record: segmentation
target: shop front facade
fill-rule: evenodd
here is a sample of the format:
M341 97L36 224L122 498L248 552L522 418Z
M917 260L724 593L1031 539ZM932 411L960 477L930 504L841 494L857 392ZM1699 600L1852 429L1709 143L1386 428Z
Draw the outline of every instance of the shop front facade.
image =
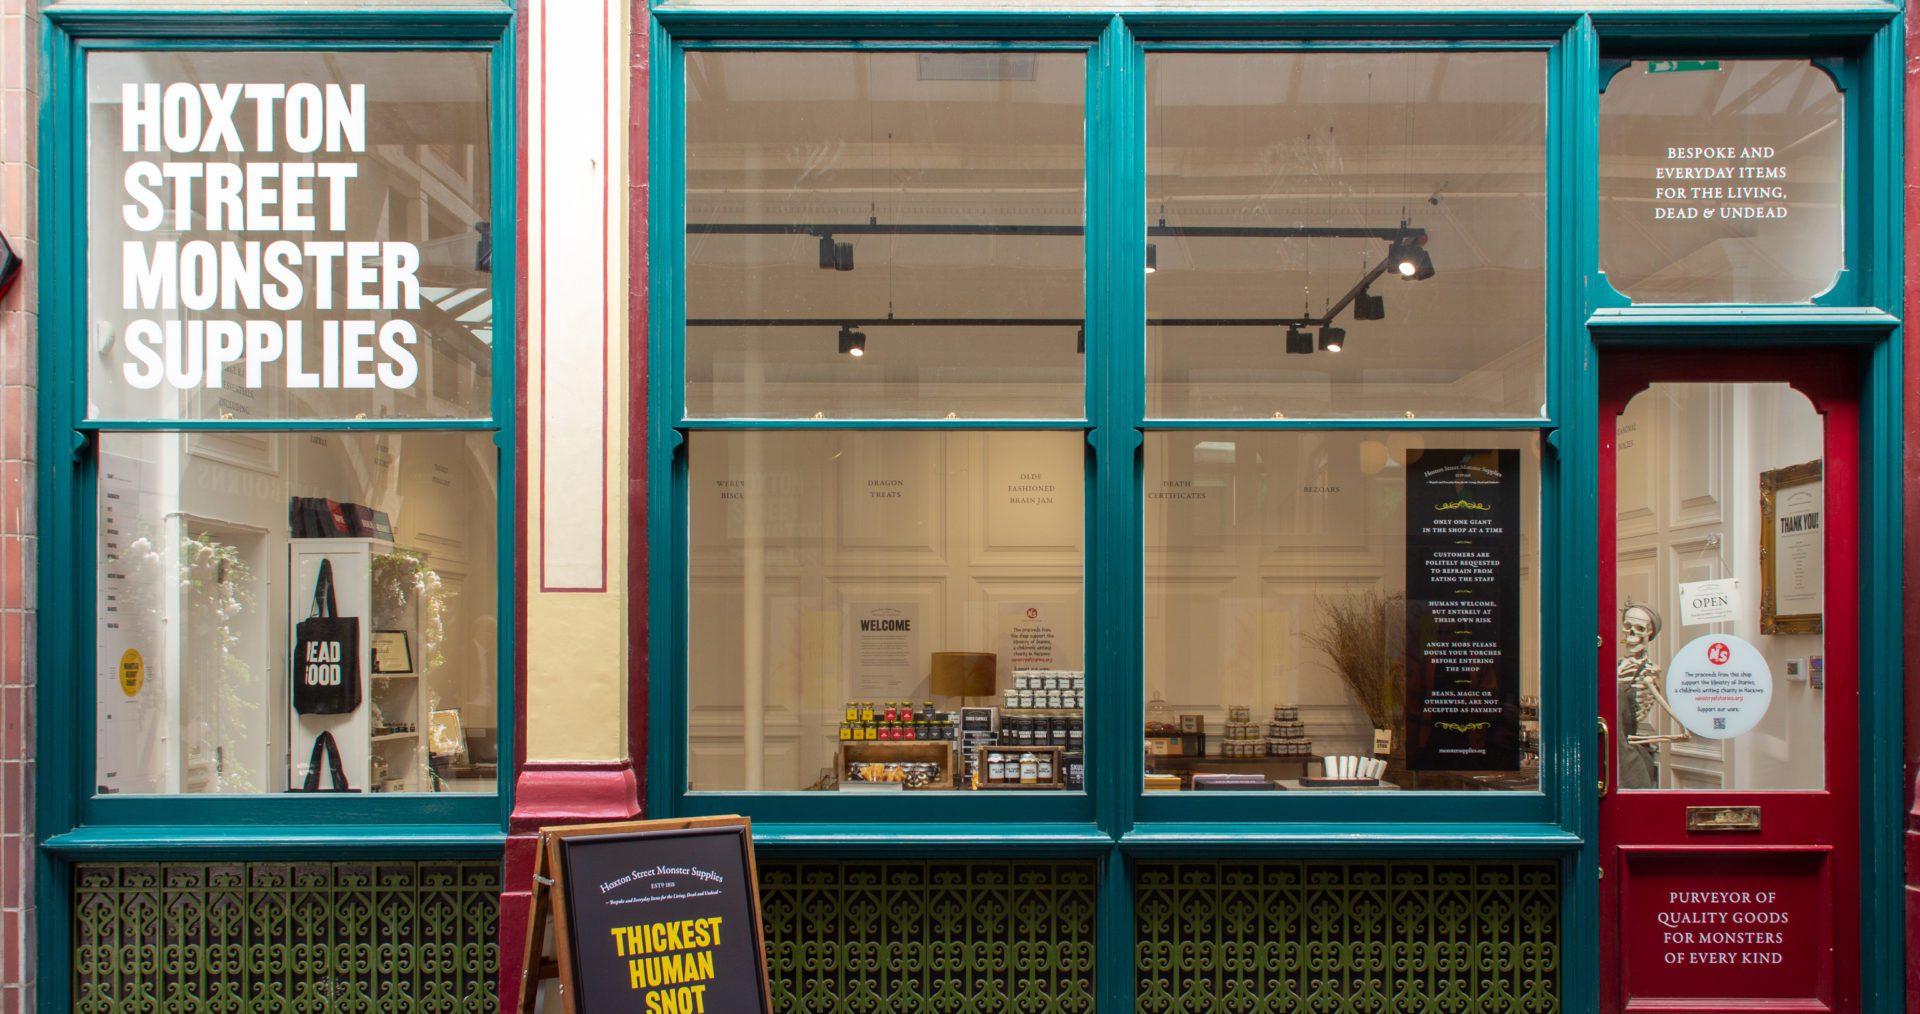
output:
M782 1010L1905 1010L1912 997L1912 702L1906 690L1905 16L1897 5L1005 6L473 3L432 4L37 4L14 22L37 129L10 162L38 186L34 217L0 221L28 266L8 304L22 408L20 539L34 565L17 593L20 742L8 757L8 991L18 1009L499 1009L518 994L537 827L590 821L737 814L753 818L773 1005Z

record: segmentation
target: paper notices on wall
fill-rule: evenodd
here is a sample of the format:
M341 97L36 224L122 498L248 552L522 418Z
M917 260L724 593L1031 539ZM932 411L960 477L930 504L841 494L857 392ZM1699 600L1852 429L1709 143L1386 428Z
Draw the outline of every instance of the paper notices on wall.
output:
M921 649L919 604L910 602L852 603L848 611L851 680L850 693L853 698L876 701L922 699L926 696L928 655Z
M98 746L97 782L111 792L148 793L170 791L162 782L167 734L163 702L172 674L164 651L168 590L178 582L166 578L170 565L159 498L148 464L125 456L102 452L99 465L98 566L97 592L99 624L96 634L96 739ZM128 680L124 664L130 653L139 660L138 680Z

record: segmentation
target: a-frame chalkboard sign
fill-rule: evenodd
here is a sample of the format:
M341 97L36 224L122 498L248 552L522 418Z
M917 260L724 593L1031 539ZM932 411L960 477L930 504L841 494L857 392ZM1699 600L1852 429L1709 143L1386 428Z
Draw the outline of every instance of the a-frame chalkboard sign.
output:
M558 977L564 1014L772 1014L749 819L737 815L541 828L522 974L516 1005L520 1014L533 1014L542 980ZM547 954L546 937L551 924L554 952Z

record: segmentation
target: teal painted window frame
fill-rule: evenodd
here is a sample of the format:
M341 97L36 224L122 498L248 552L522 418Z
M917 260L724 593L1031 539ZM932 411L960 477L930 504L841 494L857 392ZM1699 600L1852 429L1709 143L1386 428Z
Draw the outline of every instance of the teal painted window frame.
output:
M91 788L95 760L93 687L95 462L101 435L118 432L214 432L346 433L432 431L491 434L499 456L497 611L511 617L516 603L516 340L503 328L492 349L493 389L486 417L443 420L99 420L86 418L84 341L86 310L86 60L91 53L115 51L341 51L458 50L488 56L494 221L518 222L518 69L511 9L404 9L383 13L103 10L47 11L43 47L47 91L41 119L42 166L62 168L44 173L40 208L49 241L43 241L39 517L74 522L41 527L39 656L41 669L37 819L44 851L51 856L133 857L179 855L337 854L341 852L498 854L511 808L512 763L501 763L496 792L461 795L99 796ZM502 623L497 688L502 755L514 757L514 624ZM494 247L494 298L498 320L516 319L518 240L504 239Z
M163 420L97 421L85 419L84 341L86 313L85 58L95 50L224 49L349 50L456 49L488 53L494 221L518 222L518 61L513 10L505 6L343 12L95 8L43 13L40 138L42 242L37 507L40 529L35 825L40 839L36 868L38 1010L52 1013L71 1009L72 865L86 860L388 857L403 858L499 857L511 809L513 763L501 764L497 792L463 797L95 797L90 784L95 763L93 685L95 488L93 470L100 434L111 432L271 430L287 432L438 431L492 433L499 457L497 610L513 617L517 598L517 334L505 328L495 342L489 418L441 421L294 421L265 425ZM497 688L502 756L517 757L514 623L501 623ZM495 308L500 320L516 320L518 238L494 246Z
M659 8L653 24L651 313L649 542L655 549L649 612L654 621L650 689L649 813L679 815L744 812L773 825L849 824L920 836L931 826L993 825L1150 845L1161 835L1211 834L1309 842L1362 829L1385 840L1425 839L1508 837L1520 848L1573 846L1562 816L1579 801L1567 771L1547 767L1539 793L1400 793L1388 808L1378 795L1145 794L1137 760L1141 698L1141 646L1123 637L1099 637L1098 629L1140 630L1143 581L1138 458L1145 433L1178 429L1271 430L1387 429L1525 430L1545 435L1542 518L1550 531L1573 487L1559 481L1553 446L1565 397L1555 372L1575 358L1548 342L1549 413L1546 419L1340 420L1156 419L1145 413L1144 306L1144 59L1147 52L1264 49L1528 49L1546 54L1550 176L1576 115L1581 91L1562 80L1571 18L1350 27L1322 38L1325 26L1196 16L1214 31L1251 32L1230 42L1184 38L1181 18L1006 14L806 22L715 14L688 18ZM684 52L707 49L1076 49L1087 53L1085 299L1088 349L1084 420L793 420L689 418L685 413L683 304ZM1089 666L1101 691L1088 699L1087 791L1070 794L987 793L876 798L808 792L688 792L685 786L686 443L690 433L717 430L910 429L944 430L1075 430L1086 434L1088 467L1086 584ZM1549 187L1549 264L1574 216L1566 187ZM1578 325L1571 288L1547 297L1553 334L1569 335ZM1543 610L1542 671L1555 671L1556 617ZM1552 564L1565 547L1551 539L1543 546Z
M1574 11L1515 3L1443 10L1314 11L740 10L689 7L666 0L651 9L648 418L649 660L648 813L659 816L742 811L756 817L756 839L773 854L1086 855L1100 858L1099 1003L1120 1010L1132 1006L1132 865L1136 858L1216 856L1555 857L1561 865L1564 1009L1598 1010L1597 694L1597 657L1585 648L1597 606L1598 404L1595 350L1623 346L1698 347L1845 344L1863 353L1862 648L1862 756L1862 994L1871 1009L1896 1009L1902 1000L1901 695L1902 206L1901 201L1903 10L1894 3L1816 9L1755 2L1741 8ZM1147 798L1136 761L1143 703L1139 646L1125 637L1099 637L1094 629L1139 630L1143 568L1137 457L1143 431L1174 429L1386 428L1404 421L1149 420L1144 413L1144 54L1151 49L1438 47L1532 46L1548 53L1547 420L1445 421L1447 428L1536 429L1544 437L1542 522L1552 574L1542 589L1542 672L1557 674L1546 695L1541 792L1401 795L1389 809L1370 797L1274 800L1249 821L1247 798ZM1068 423L698 420L683 417L683 53L689 48L1037 48L1087 48L1087 419ZM685 439L692 430L813 428L1076 429L1088 434L1088 664L1103 692L1088 701L1088 786L1083 802L1037 813L1029 798L823 800L820 793L685 793ZM1847 262L1840 282L1809 306L1625 305L1598 269L1598 119L1604 60L1673 54L1817 58L1847 89Z

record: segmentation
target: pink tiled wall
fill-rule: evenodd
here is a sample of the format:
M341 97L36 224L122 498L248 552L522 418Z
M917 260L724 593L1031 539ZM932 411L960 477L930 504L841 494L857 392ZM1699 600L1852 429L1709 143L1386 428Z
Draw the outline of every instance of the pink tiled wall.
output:
M37 316L33 297L37 287L37 132L40 36L39 0L0 0L0 231L26 264L0 305L0 1014L22 1014L33 1009L34 932L33 927L33 716L35 601L34 433L37 387Z

